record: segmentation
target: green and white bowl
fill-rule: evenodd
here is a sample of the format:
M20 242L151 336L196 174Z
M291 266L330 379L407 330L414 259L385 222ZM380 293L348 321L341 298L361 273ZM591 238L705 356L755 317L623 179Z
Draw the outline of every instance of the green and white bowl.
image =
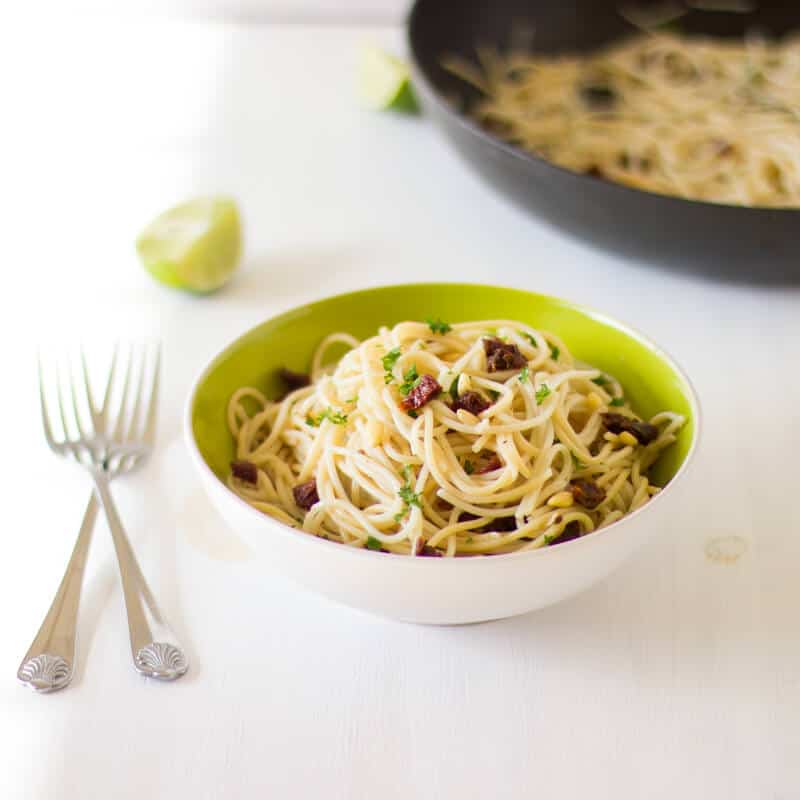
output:
M669 532L675 507L674 488L686 472L697 445L700 423L698 401L688 378L661 348L631 329L603 315L563 300L519 290L488 286L449 284L395 285L339 295L291 310L260 324L223 349L200 374L190 391L185 413L185 436L193 461L207 493L228 524L262 556L266 564L304 586L348 606L395 619L428 624L469 623L512 616L550 605L577 593L606 577L651 537ZM414 558L356 549L314 537L289 527L250 507L227 487L226 478L235 450L225 422L228 398L240 386L251 385L274 397L281 391L275 373L281 365L299 371L307 370L314 347L329 333L344 330L362 339L375 333L381 325L436 316L451 322L501 318L519 320L560 335L575 357L616 376L621 382L632 407L645 418L661 410L674 410L688 419L676 442L663 454L654 471L654 481L666 488L643 507L597 533L548 548L494 556L451 559Z

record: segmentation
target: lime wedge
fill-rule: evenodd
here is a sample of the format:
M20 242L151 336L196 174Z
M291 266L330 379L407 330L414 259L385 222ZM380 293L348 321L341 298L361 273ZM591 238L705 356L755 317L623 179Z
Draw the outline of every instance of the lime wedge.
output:
M137 251L146 269L161 284L198 293L208 293L220 288L229 280L238 265L241 249L241 230L238 210L234 200L225 197L195 198L164 212L142 231L136 242Z
M362 49L359 66L359 91L363 101L368 107L377 110L396 110L410 112L418 111L418 105L410 83L410 70L405 62L377 48L368 46Z

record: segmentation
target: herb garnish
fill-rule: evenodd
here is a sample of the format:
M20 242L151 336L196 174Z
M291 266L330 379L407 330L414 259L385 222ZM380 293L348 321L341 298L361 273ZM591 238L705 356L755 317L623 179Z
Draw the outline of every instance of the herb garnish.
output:
M428 326L434 334L445 334L452 330L451 324L442 321L438 316L435 320L431 318L426 318L426 322Z
M450 385L449 390L449 394L451 398L454 402L458 399L458 387L459 375L456 375Z
M382 550L382 545L381 541L374 537L370 535L367 540L366 544L366 548L372 550Z
M570 451L570 453L574 469L579 470L584 469L586 465L581 462L574 452Z
M487 391L493 401L496 401L500 396L500 392L495 390L489 389Z
M403 374L404 382L399 388L400 393L404 396L406 396L419 384L420 378L417 371L416 364L412 364L412 366Z
M601 375L594 379L592 379L592 382L600 386L604 386L610 383L609 379L605 376L601 374Z
M624 405L625 401L623 397L615 397L610 401L609 405L615 407L619 407Z
M324 420L327 419L333 423L339 425L346 424L348 419L347 415L339 411L336 411L329 407L315 417L308 415L306 418L306 424L312 427L319 427Z
M387 385L392 382L393 378L392 369L401 355L401 349L398 347L389 351L386 355L382 357L382 364L385 371L384 380Z
M535 392L535 398L538 406L544 401L544 399L551 394L551 390L547 385L543 383Z
M395 516L395 520L399 522L410 510L410 506L414 505L421 509L421 502L418 494L413 491L412 480L414 476L413 471L410 465L405 465L402 471L405 481L398 494L404 504L404 509Z
M529 368L525 365L520 372L518 377L520 382L526 382L529 378Z
M471 461L468 459L465 461L463 466L464 470L467 475L473 475L475 467Z
M550 349L551 357L553 361L557 361L559 357L560 353L560 349L554 345L550 345Z
M416 419L419 416L417 411L412 409L407 412L407 413L412 419Z

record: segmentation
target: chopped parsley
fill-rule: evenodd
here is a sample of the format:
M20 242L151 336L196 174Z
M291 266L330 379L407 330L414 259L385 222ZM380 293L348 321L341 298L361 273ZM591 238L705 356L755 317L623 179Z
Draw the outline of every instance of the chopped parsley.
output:
M405 485L399 490L398 494L405 504L408 506L414 505L421 508L421 503L419 497L409 485Z
M428 326L434 334L445 334L452 330L452 328L450 324L443 321L437 317L436 319L426 318L426 322Z
M524 336L528 339L532 346L536 347L538 350L538 344L535 338L531 335L527 333L523 333Z
M454 402L458 399L458 387L459 375L456 375L450 385L449 390L449 394L451 398Z
M551 394L551 390L547 385L543 383L535 392L535 398L538 406L544 401L544 399Z
M574 452L570 451L570 453L574 469L579 470L584 469L586 465L581 462Z
M553 361L557 361L559 357L560 353L560 349L555 345L551 345L550 348L551 358Z
M400 393L404 396L407 396L419 383L421 379L417 371L416 364L414 364L403 374L404 382L399 388Z
M549 545L558 538L558 535L545 535L544 538L545 545Z
M495 401L500 397L500 392L495 390L490 389L489 388L488 393L494 402Z
M465 461L463 466L464 470L467 475L473 475L475 467L471 461L468 459Z
M378 550L378 551L382 549L382 545L381 541L374 537L370 535L367 540L366 544L366 548L372 550Z
M384 380L387 385L392 382L393 378L392 369L393 371L394 366L401 355L401 351L399 347L390 350L386 355L382 356L382 364L385 371Z
M601 374L601 375L594 379L592 379L592 382L600 386L604 386L610 383L609 379L605 376Z
M398 492L400 498L404 504L404 509L395 516L395 520L399 522L410 510L410 506L414 505L420 508L422 507L419 495L414 492L412 484L413 475L413 471L410 465L403 466L404 484Z
M615 397L610 401L609 405L615 407L619 407L624 405L625 401L623 397Z
M419 416L417 411L412 409L407 412L409 416L413 419L415 419Z
M346 424L348 419L347 415L339 411L336 411L329 407L315 417L308 415L306 418L306 424L312 427L319 427L326 418L334 424L341 425Z
M522 368L518 377L520 382L524 382L529 380L529 368L526 366Z

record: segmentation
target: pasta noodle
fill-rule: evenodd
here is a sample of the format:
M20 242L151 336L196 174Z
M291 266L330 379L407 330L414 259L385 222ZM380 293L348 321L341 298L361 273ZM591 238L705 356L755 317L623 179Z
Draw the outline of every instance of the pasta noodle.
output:
M800 37L775 43L752 37L740 41L681 36L663 31L637 35L590 56L534 56L520 52L505 55L479 50L480 68L458 59L446 59L447 68L483 92L473 111L475 118L502 138L572 171L587 173L639 189L691 199L746 206L800 207Z
M403 322L360 343L345 333L326 337L314 354L309 385L293 390L281 401L270 402L257 389L242 387L231 396L226 417L237 447L229 487L257 509L308 533L348 545L405 554L463 556L534 549L589 533L640 507L660 490L648 480L648 468L675 439L684 419L666 410L645 423L636 419L615 379L575 361L561 339L518 322L497 320L454 324ZM332 344L352 348L336 362L325 363Z

